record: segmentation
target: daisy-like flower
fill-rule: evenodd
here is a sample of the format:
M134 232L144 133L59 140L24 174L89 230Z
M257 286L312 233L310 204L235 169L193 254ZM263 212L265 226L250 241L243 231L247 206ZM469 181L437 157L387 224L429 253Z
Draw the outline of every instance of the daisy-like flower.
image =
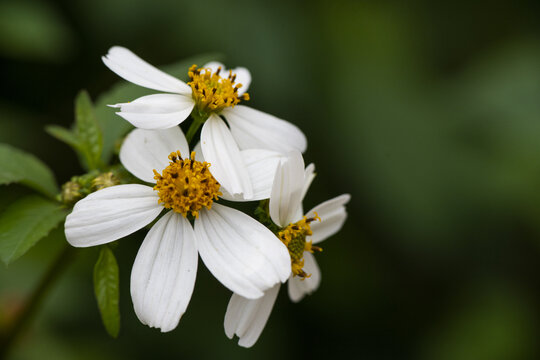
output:
M191 113L195 121L202 123L201 142L204 158L212 164L212 171L217 176L226 173L235 174L227 179L228 183L221 183L229 188L233 195L241 195L246 199L253 199L253 185L249 180L246 167L239 154L239 150L250 149L266 149L286 153L293 150L304 152L307 146L307 141L303 133L293 124L252 108L239 104L248 100L249 96L246 92L251 80L250 72L242 67L227 71L221 63L213 62L205 65L201 68L192 65L188 73L190 80L187 84L161 71L149 64L124 47L112 47L103 59L106 66L126 80L144 87L164 92L166 94L155 94L141 97L131 102L113 105L121 110L118 114L136 127L146 129L163 129L175 126L183 122ZM225 118L229 126L228 128L220 116Z
M213 174L213 164L195 160L195 152L190 154L187 142L179 126L164 130L151 130L135 129L126 138L120 152L120 159L125 168L138 178L155 186L132 184L111 186L93 193L76 203L65 223L66 238L71 245L81 247L101 245L124 237L151 223L165 209L169 210L151 227L138 252L131 272L131 294L135 311L141 322L165 332L175 328L186 309L193 291L197 269L198 253L212 274L225 286L235 292L252 299L263 296L264 292L277 283L286 281L290 271L289 257L286 247L264 226L244 213L214 202L227 190L219 184L221 179ZM247 150L242 156L255 183L272 188L256 178L272 176L280 160L258 150ZM263 196L270 192L262 188L254 190ZM256 161L265 157L267 161Z
M288 292L290 299L294 302L300 301L306 294L310 294L318 288L321 277L319 268L312 253L323 250L316 245L339 231L345 222L347 215L345 206L350 199L350 194L344 194L324 202L314 208L303 215L302 201L314 177L314 167L311 163L304 171L304 164L301 154L293 151L287 161L278 167L271 194L269 206L271 219L280 229L277 236L286 245L290 255L291 274L288 283ZM228 305L224 321L225 333L231 340L235 334L239 337L239 345L245 347L253 346L262 332L271 312L281 285L277 284L270 289L266 291L264 296L255 300L246 298L237 293L233 294Z

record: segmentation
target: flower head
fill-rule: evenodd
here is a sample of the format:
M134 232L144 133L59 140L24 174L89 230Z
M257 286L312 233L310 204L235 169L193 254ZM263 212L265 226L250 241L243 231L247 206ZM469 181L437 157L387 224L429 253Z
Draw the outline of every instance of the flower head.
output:
M254 299L263 296L264 292L277 283L287 281L290 263L288 252L281 242L265 226L239 211L214 202L228 190L220 185L222 178L212 173L213 165L197 159L195 153L190 153L186 139L178 126L166 130L152 131L136 129L128 135L120 151L120 159L125 168L138 178L154 186L132 184L111 186L95 192L75 204L73 211L66 219L65 232L68 241L72 246L85 247L108 243L133 233L155 220L165 208L169 210L152 226L138 252L131 274L131 293L135 311L142 323L169 332L176 327L190 300L195 281L198 253L212 274L226 287L247 298ZM250 151L241 155L249 165L248 171L257 183L269 187L256 180L258 176L273 176L280 158L267 151ZM260 196L268 196L270 189L258 188L255 192Z
M213 112L219 112L228 107L233 107L242 101L249 101L249 93L240 93L240 89L244 86L240 83L236 82L237 75L230 70L227 77L220 75L223 66L217 64L218 68L214 72L210 67L197 68L197 65L193 65L189 70L188 75L190 79L188 83L192 90L192 97L199 111L208 115Z
M320 271L312 252L323 250L315 245L339 231L343 225L347 216L345 205L350 199L350 195L344 194L322 203L303 215L302 201L314 177L314 167L312 163L304 170L304 163L300 152L292 152L286 161L278 166L270 198L269 209L272 220L281 229L277 235L288 248L291 266L288 287L289 296L293 302L298 302L307 294L311 293L317 289L320 283ZM224 323L226 335L231 339L235 334L240 338L239 346L251 347L258 339L269 317L281 285L277 284L265 292L264 297L254 300L243 297L239 294L233 294L228 305Z
M248 70L241 67L227 71L222 64L215 62L208 63L201 68L193 65L188 72L189 80L187 84L159 70L146 62L127 49L120 47L112 47L103 59L106 66L123 78L135 84L167 93L144 96L129 102L112 105L121 110L117 113L136 127L144 129L165 129L173 127L181 123L191 114L200 121L204 121L201 133L201 148L205 159L213 165L213 173L231 173L229 188L232 195L240 195L246 199L253 199L253 183L249 181L247 170L239 155L239 150L254 149L265 149L285 153L293 150L306 151L307 143L304 134L293 124L257 110L241 105L241 102L248 100L249 96L246 92L251 81L251 76ZM222 117L226 120L229 126L225 125Z

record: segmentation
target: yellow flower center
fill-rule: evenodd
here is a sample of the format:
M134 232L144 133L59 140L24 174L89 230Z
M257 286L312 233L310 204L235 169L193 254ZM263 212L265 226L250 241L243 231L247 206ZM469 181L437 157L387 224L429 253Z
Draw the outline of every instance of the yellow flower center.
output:
M154 178L157 182L154 188L159 193L159 201L166 208L181 214L186 217L189 211L194 217L198 217L198 211L204 207L210 209L214 200L218 200L218 196L223 194L219 191L220 186L208 169L210 164L206 162L201 163L195 160L195 152L190 153L192 158L182 159L180 151L170 153L168 158L171 160L169 164L163 171L161 175L154 169Z
M232 107L237 104L242 100L248 101L250 96L246 93L239 95L238 91L242 86L242 84L235 84L236 75L233 75L231 69L227 77L220 76L221 66L214 74L209 68L199 68L195 65L192 65L188 73L190 80L188 84L192 89L192 96L196 103L199 110L205 113L218 112L227 107Z
M298 276L304 279L311 276L311 274L307 274L303 269L304 265L304 252L307 251L311 253L315 251L322 251L322 248L312 245L312 241L306 241L306 237L312 235L312 231L310 227L310 223L315 220L321 220L316 213L314 218L308 218L304 215L303 219L295 223L290 224L279 232L278 235L279 239L287 246L291 259L291 266L294 276Z

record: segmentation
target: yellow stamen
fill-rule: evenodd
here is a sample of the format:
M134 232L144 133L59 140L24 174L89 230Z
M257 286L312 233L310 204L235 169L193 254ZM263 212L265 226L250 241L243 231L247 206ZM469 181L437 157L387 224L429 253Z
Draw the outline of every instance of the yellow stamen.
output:
M220 76L221 66L214 74L209 68L199 68L195 65L192 65L187 73L191 81L187 83L192 89L192 96L196 103L199 110L206 113L218 112L227 107L233 107L242 100L246 101L249 100L249 94L245 93L241 95L238 94L238 89L242 88L242 84L235 84L236 77L230 70L227 78Z
M204 207L210 209L214 200L218 200L218 196L223 194L219 191L220 186L208 169L210 164L206 162L201 163L195 160L195 152L191 152L191 158L182 159L180 151L173 152L169 155L170 163L163 171L161 175L154 169L154 178L157 182L154 190L158 191L159 197L159 202L163 204L165 208L170 209L186 217L189 211L197 219L199 210Z
M302 278L302 280L311 276L311 274L307 274L303 269L304 265L304 252L307 251L311 253L315 251L322 251L322 248L312 245L312 241L306 241L306 237L312 235L312 231L310 227L310 222L317 220L321 221L319 217L316 213L313 218L308 218L304 215L303 219L295 223L291 223L277 234L279 238L287 247L291 258L291 266L293 274Z

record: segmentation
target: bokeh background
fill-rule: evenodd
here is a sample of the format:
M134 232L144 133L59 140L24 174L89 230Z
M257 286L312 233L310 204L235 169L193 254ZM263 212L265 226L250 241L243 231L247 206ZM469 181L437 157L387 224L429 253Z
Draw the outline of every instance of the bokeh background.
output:
M251 106L296 123L310 139L305 162L315 162L319 172L306 201L306 209L343 192L352 193L348 220L342 232L323 243L324 251L318 258L322 273L321 289L297 305L290 303L283 289L264 333L253 349L242 349L223 334L223 317L230 294L201 264L193 298L177 329L164 335L139 323L133 311L129 291L129 273L144 231L120 241L115 251L120 264L122 328L118 340L109 339L102 326L93 293L92 270L98 251L83 250L49 294L34 322L12 352L12 359L268 359L327 359L512 360L540 358L539 333L540 315L540 4L536 1L479 2L385 1L228 1L62 0L58 1L4 0L0 2L0 140L36 154L54 170L60 184L82 171L73 152L43 131L45 124L70 125L73 120L73 100L79 89L86 88L94 99L120 80L102 64L100 58L113 44L126 46L154 65L166 65L199 53L221 52L228 66L247 66L252 73ZM11 266L0 268L0 326L19 307L63 244L59 228ZM3 206L25 190L11 186L2 188Z

